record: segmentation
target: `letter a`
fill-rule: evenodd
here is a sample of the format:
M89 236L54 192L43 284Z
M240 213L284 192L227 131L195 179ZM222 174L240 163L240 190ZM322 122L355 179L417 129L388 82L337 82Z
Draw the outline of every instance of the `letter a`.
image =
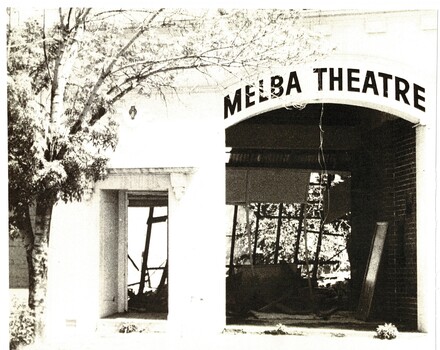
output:
M288 83L286 89L286 95L290 95L291 90L294 88L295 88L298 93L301 93L301 89L300 85L296 71L294 71L290 73Z

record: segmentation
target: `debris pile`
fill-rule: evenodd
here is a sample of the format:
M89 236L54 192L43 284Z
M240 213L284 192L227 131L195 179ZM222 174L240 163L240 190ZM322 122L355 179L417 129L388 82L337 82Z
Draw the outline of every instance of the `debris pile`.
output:
M341 282L323 287L315 286L310 290L307 280L302 277L300 273L293 264L282 263L275 265L245 265L234 268L234 273L227 277L227 312L229 317L236 318L263 318L263 314L278 313L292 315L302 315L313 314L322 319L328 319L335 311L346 309L348 302L348 281Z

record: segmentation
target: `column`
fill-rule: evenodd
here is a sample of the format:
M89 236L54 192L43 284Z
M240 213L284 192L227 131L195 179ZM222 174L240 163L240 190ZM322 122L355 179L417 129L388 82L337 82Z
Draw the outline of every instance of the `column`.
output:
M416 158L417 222L417 286L418 330L422 332L430 333L434 334L435 329L435 266L436 262L435 255L435 235L436 231L435 222L435 206L436 202L435 193L436 180L435 137L435 129L433 125L419 125L416 128Z

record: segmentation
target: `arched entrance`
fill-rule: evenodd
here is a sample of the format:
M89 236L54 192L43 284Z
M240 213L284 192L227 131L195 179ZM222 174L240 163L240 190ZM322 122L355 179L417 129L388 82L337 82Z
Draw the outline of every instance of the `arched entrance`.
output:
M373 250L372 240L377 222L386 222L387 228L370 310L364 320L373 321L371 328L379 321L394 322L402 329L417 329L417 302L416 155L416 132L413 124L394 115L368 108L344 104L312 103L301 109L291 108L279 108L245 120L226 129L226 146L230 156L227 164L226 202L231 205L228 256L227 306L231 322L271 323L264 313L289 315L284 318L284 324L307 324L308 317L291 317L298 314L315 315L326 325L333 319L333 325L358 324L358 312L365 273L370 254ZM331 276L339 278L338 284L330 280ZM348 259L340 258L346 252ZM286 284L286 278L295 282ZM243 208L240 219L240 204Z

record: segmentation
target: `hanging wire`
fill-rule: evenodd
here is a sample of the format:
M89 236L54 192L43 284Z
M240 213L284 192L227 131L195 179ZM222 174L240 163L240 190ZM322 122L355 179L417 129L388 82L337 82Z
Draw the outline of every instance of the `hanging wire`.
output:
M323 122L324 104L322 103L320 115L319 124L319 133L320 141L319 146L318 161L320 165L322 170L327 171L327 167L325 157L323 145L324 145L324 135Z
M324 105L322 102L319 123L319 137L320 139L318 157L318 162L321 168L320 179L320 187L321 195L319 198L319 207L323 206L323 210L325 213L325 218L322 217L321 211L319 211L319 217L321 221L321 225L323 226L328 216L330 204L330 186L326 160L324 150L324 134L325 132L323 128L323 123ZM327 203L322 203L323 197L323 188L327 188ZM326 184L324 180L324 175L327 182Z

